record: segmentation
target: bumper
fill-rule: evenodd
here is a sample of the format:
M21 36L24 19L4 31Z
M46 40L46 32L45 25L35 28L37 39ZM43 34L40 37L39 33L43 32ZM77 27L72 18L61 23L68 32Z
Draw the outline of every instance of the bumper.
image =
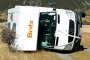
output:
M71 51L72 49L72 43L71 43L61 46L55 46L54 49L59 50Z
M63 50L72 50L72 43L70 43L66 45L65 46Z

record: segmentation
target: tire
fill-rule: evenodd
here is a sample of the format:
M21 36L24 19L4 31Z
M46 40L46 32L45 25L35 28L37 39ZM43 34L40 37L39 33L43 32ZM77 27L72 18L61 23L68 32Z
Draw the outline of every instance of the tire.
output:
M80 50L80 45L81 39L79 40L80 39L76 40L75 40L72 51L76 51ZM77 41L79 42L76 42Z

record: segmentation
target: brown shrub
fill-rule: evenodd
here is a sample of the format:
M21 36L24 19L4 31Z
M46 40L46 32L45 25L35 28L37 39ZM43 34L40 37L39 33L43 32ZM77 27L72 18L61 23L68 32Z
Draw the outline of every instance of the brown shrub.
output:
M13 44L15 37L15 32L14 32L7 28L4 28L1 33L2 33L1 36L2 34L2 39L5 43L9 43L7 44L9 45Z

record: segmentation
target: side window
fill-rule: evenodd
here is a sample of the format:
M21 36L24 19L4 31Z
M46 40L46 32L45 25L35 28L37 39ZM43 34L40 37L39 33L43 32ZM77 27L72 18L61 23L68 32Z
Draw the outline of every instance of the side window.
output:
M60 24L60 15L58 13L58 24Z
M12 31L16 32L16 23L13 23L12 30Z
M13 21L13 15L12 13L10 19L11 17L11 21Z

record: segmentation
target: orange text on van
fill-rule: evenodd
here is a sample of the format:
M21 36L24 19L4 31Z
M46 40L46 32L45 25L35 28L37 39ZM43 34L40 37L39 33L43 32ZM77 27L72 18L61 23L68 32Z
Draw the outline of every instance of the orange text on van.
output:
M33 26L33 21L30 21L30 24L28 25L29 27L29 32L27 33L27 37L30 38L32 38L32 34L33 30L32 32Z

